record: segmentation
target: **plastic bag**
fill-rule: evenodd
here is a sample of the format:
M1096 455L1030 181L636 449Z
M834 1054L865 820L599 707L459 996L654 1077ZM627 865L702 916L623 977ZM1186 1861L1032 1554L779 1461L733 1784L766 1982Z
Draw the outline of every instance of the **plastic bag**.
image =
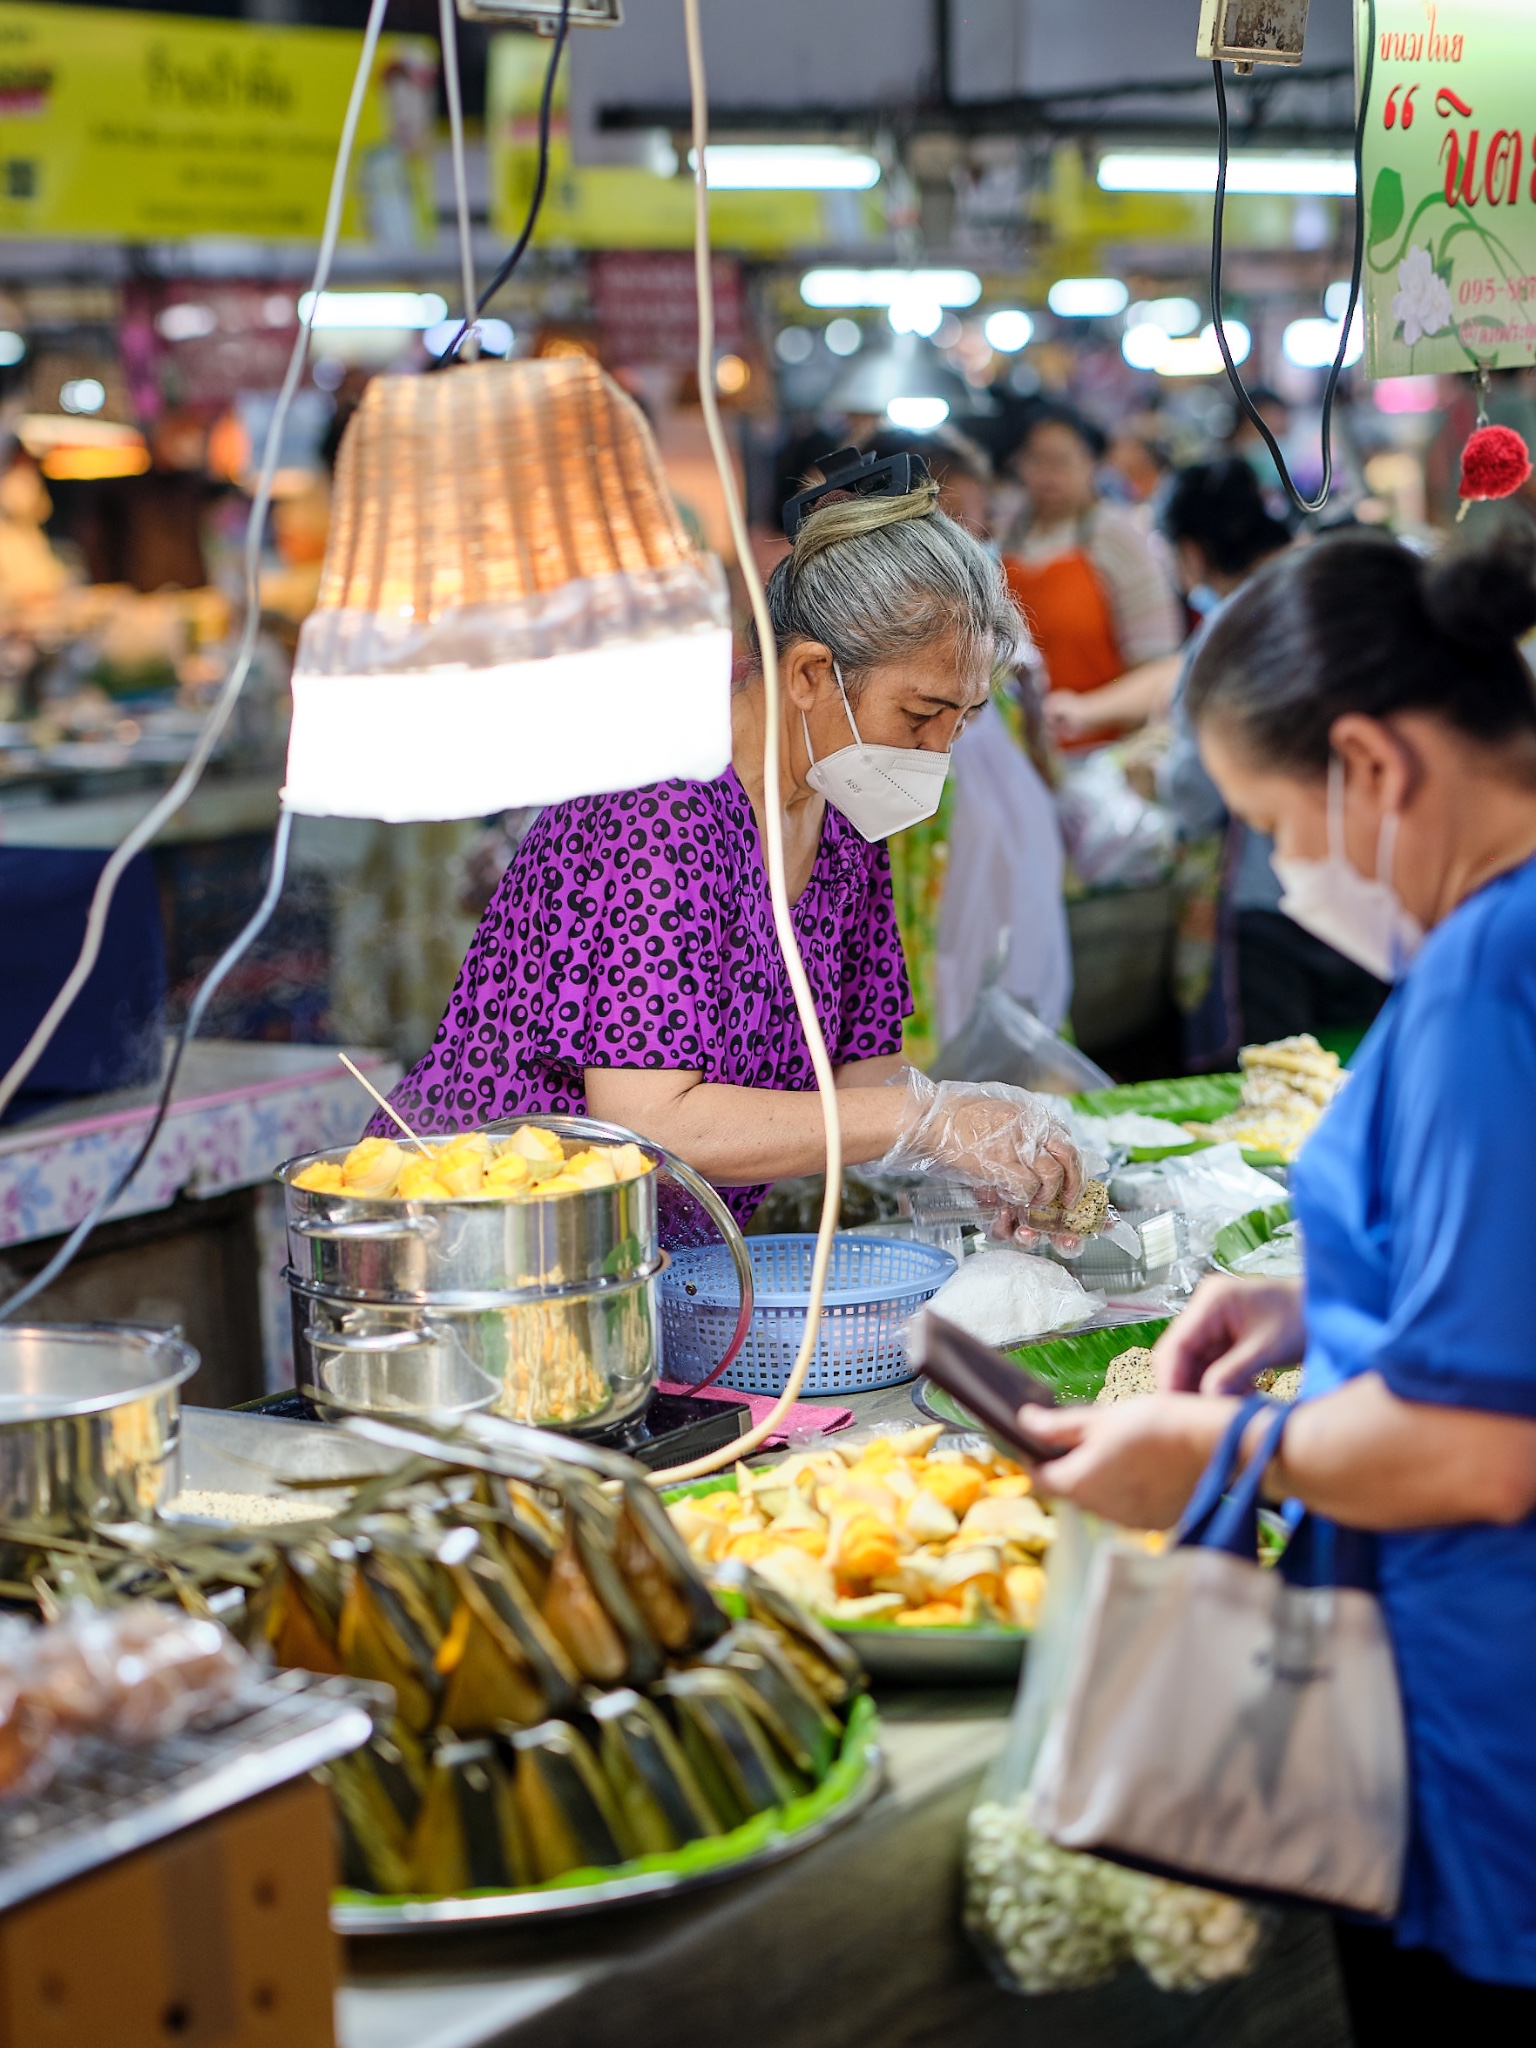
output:
M1218 1232L1227 1224L1256 1209L1267 1208L1284 1199L1283 1191L1275 1182L1245 1162L1239 1144L1229 1143L1201 1152L1165 1160L1159 1165L1163 1202L1178 1209L1184 1216L1189 1266L1194 1278L1207 1267Z
M1109 1533L1063 1502L1053 1508L1058 1534L1048 1558L1046 1590L1004 1750L989 1771L968 1820L964 1862L964 1923L998 1982L1009 1991L1030 1994L1088 1988L1135 1962L1164 1990L1198 1991L1253 1969L1271 1916L1223 1893L1147 1875L1054 1844L1029 1821L1030 1783L1048 1723L1071 1672L1094 1547Z
M1057 808L1067 852L1078 877L1091 888L1147 886L1162 881L1173 871L1177 853L1177 827L1171 812L1141 796L1128 782L1122 762L1113 748L1099 748L1079 761L1066 763L1057 795Z
M133 1744L170 1738L234 1698L252 1672L249 1658L220 1624L148 1600L113 1609L76 1608L58 1623L36 1630L18 1673L23 1693L65 1730Z
M976 1252L943 1284L927 1306L980 1341L999 1347L1087 1321L1104 1304L1103 1297L1087 1293L1069 1270L1047 1258L1000 1246Z
M944 1043L928 1071L934 1080L996 1082L1031 1091L1062 1095L1091 1092L1111 1085L1110 1077L1077 1048L1061 1038L1000 984L1006 965L1009 933L1005 932L987 966L971 1010L956 1035Z

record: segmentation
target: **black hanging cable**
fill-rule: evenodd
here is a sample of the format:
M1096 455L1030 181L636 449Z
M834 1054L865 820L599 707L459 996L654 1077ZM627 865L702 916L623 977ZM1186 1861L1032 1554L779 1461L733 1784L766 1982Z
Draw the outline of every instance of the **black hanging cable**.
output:
M1323 511L1332 493L1333 466L1331 424L1334 404L1360 294L1365 244L1366 212L1363 171L1363 145L1374 68L1376 0L1367 0L1367 39L1353 149L1356 186L1356 218L1349 302L1341 327L1339 345L1325 385L1322 407L1321 432L1323 473L1318 497L1308 500L1298 491L1276 438L1247 391L1226 338L1222 316L1222 271L1224 212L1229 156L1229 115L1221 61L1213 62L1218 118L1218 161L1213 224L1211 275L1212 315L1217 342L1230 384L1242 408L1267 445L1289 499L1304 516Z
M475 316L482 313L516 270L532 238L544 200L548 179L553 101L558 71L569 31L571 0L562 0L553 48L544 79L539 108L537 163L535 181L525 221L509 253L475 302ZM467 316L440 360L445 367L455 359L473 323Z
M104 1215L119 1199L147 1160L167 1117L183 1056L191 1039L196 1036L214 994L270 921L284 886L293 814L283 809L276 829L269 880L255 913L206 976L175 1039L154 1112L147 1131L131 1161L106 1187L44 1268L0 1304L0 1323L9 1319L62 1275Z

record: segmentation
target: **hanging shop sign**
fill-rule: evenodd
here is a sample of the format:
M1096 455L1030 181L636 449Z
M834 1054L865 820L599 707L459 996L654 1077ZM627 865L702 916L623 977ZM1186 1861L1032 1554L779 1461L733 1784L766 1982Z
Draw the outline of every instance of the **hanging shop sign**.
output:
M1529 365L1536 360L1536 49L1530 0L1376 0L1375 70L1364 147L1367 236L1365 295L1367 371L1372 378ZM1362 40L1367 31L1365 0L1357 0L1357 27Z
M361 43L358 33L0 0L0 235L163 241L197 234L309 240L321 232L332 166ZM430 241L436 233L431 178L437 48L422 38L382 38L359 130L356 163L344 233L398 247Z
M690 249L693 238L694 189L686 170L668 175L641 166L581 165L573 160L568 112L568 66L563 64L556 82L548 186L534 239L539 245L588 249ZM800 190L728 190L710 194L710 227L713 246L762 255L856 245L885 235L883 187L864 192ZM486 122L491 223L499 235L512 240L525 220L536 176L539 103L549 59L547 40L509 31L491 38L487 85Z

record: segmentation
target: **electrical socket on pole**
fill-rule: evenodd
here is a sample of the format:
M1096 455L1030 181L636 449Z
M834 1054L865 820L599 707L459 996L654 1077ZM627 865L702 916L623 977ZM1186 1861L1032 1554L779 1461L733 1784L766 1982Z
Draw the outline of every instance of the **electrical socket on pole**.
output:
M1198 58L1232 62L1236 74L1249 75L1257 64L1299 65L1303 55L1309 0L1202 0L1196 50Z

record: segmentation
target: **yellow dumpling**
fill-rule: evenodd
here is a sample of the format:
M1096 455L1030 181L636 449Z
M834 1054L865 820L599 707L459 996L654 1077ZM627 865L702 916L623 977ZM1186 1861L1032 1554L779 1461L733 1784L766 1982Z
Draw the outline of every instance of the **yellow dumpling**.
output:
M608 1156L601 1151L589 1150L572 1155L565 1163L564 1174L580 1182L582 1186L593 1187L613 1185L616 1177Z
M520 1126L506 1141L504 1152L520 1155L532 1163L552 1164L558 1167L564 1158L564 1148L557 1136L535 1125Z
M610 1164L616 1180L623 1181L638 1177L651 1170L653 1163L649 1156L636 1144L625 1144L609 1149L604 1155Z
M341 1172L346 1192L365 1197L385 1197L393 1192L397 1178L408 1156L402 1147L389 1138L371 1137L360 1141L342 1163Z
M436 1169L437 1161L430 1157L415 1156L407 1159L400 1171L395 1191L399 1198L409 1200L451 1199L452 1191L438 1175Z
M529 1162L519 1153L504 1153L492 1162L486 1173L483 1192L504 1194L531 1186Z
M485 1163L483 1155L477 1150L456 1142L437 1153L435 1163L437 1176L455 1197L465 1198L481 1194Z
M341 1165L326 1161L317 1161L293 1179L292 1185L307 1191L331 1194L340 1194L345 1191Z

